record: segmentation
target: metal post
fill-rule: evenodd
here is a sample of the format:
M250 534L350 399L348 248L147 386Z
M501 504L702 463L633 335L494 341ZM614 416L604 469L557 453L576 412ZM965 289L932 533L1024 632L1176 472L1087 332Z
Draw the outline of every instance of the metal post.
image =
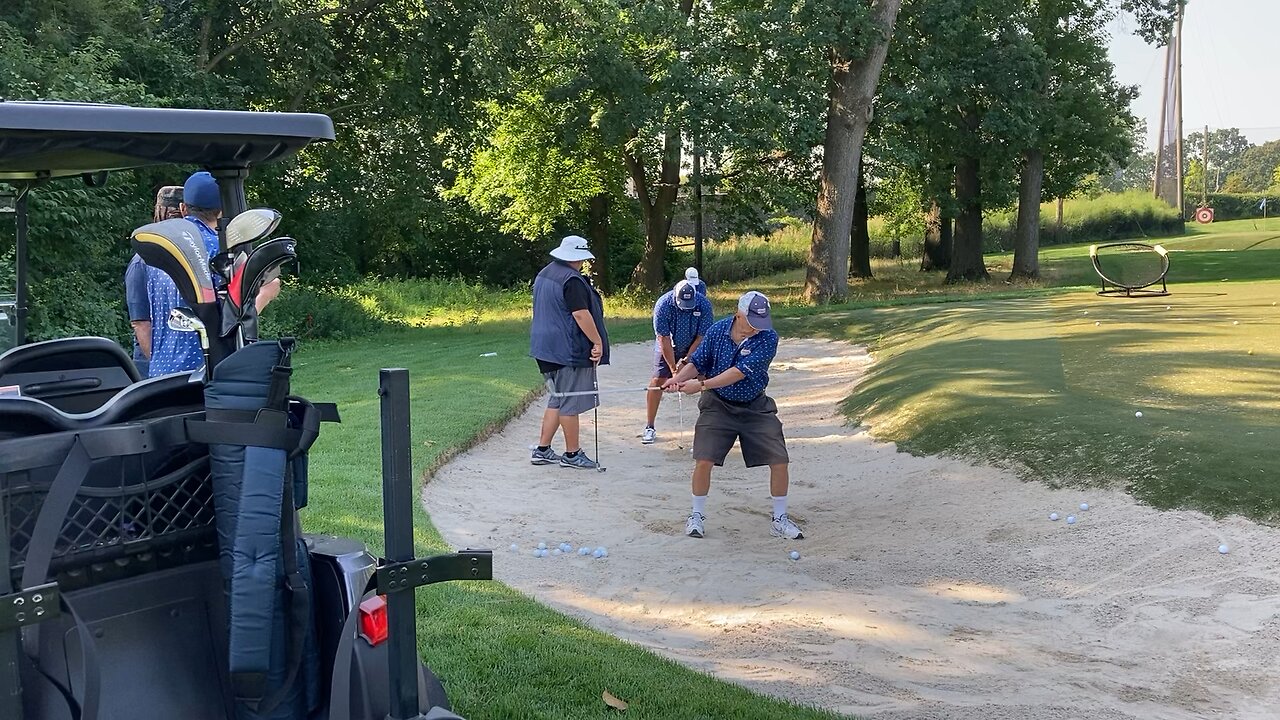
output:
M392 563L414 560L413 524L413 485L411 457L409 375L407 369L381 369L379 379L379 392L381 403L383 494L386 559ZM420 718L418 699L416 641L415 589L387 593L389 631L388 638L390 693L390 720L407 720Z
M15 283L16 345L20 346L26 343L26 323L28 308L27 275L28 235L29 231L28 220L28 202L30 185L19 188L15 206L16 214L15 252L16 268Z
M1202 165L1203 163L1203 174L1204 186L1201 207L1208 207L1209 180L1208 176L1209 160L1209 128L1207 124L1204 129L1203 156Z
M1182 82L1182 40L1184 1L1179 1L1176 25L1175 97L1176 119L1176 145L1175 154L1177 180L1176 199L1180 217L1185 220L1185 208L1184 187L1185 173L1183 153L1183 105Z
M704 232L703 225L702 176L701 150L695 141L693 164L694 184L694 203L695 207L694 228L694 265L700 275L703 271Z

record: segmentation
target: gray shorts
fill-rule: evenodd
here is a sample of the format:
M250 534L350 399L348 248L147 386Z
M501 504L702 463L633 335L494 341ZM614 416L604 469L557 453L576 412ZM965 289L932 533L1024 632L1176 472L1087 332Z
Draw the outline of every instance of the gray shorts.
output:
M596 367L573 367L565 366L554 372L544 373L544 377L552 382L555 392L589 392L595 389ZM560 414L566 416L577 416L598 406L598 395L592 394L566 397L548 396L547 408L559 410Z
M789 463L782 425L777 416L776 402L762 393L749 403L735 403L724 400L713 391L705 391L699 399L699 415L695 425L693 448L693 457L697 460L708 460L720 467L735 442L739 441L746 466L751 467Z

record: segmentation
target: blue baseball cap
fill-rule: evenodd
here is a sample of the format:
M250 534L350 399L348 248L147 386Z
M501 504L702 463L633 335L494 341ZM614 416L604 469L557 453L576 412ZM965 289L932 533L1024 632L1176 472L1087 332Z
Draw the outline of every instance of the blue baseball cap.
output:
M673 293L673 299L677 307L682 310L694 310L697 306L697 302L696 297L697 293L695 288L688 280L681 280L674 286Z
M222 210L221 196L217 182L209 172L201 171L193 174L187 179L183 187L183 201L188 207L209 210Z
M749 291L741 296L738 305L738 312L743 313L750 326L758 330L773 330L770 304L767 296L757 291Z

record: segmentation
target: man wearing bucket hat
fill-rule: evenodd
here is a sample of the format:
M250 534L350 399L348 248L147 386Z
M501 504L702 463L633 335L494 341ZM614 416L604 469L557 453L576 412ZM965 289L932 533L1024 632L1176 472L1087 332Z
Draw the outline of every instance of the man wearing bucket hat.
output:
M553 259L536 277L533 288L533 313L530 353L556 393L578 393L596 390L596 366L609 363L608 338L604 323L602 298L581 271L583 262L594 259L585 238L571 234L549 253ZM564 397L550 396L544 414L538 446L532 451L531 463L535 465L557 464L563 467L579 469L596 469L600 466L581 449L579 415L598 406L598 395L588 394ZM559 455L551 447L557 429L563 433L566 453Z
M688 358L698 347L714 322L710 300L697 293L693 284L687 280L682 280L670 291L661 296L655 304L653 314L653 324L655 335L653 378L649 387L660 387L688 362ZM655 421L662 397L661 393L650 391L647 395L647 422L642 434L642 444L653 444L656 440Z
M789 482L789 458L775 402L764 393L769 381L768 368L778 348L778 336L772 327L769 299L758 291L749 291L741 296L735 314L714 324L689 360L663 388L669 391L680 391L688 394L701 393L693 443L692 510L684 530L689 537L704 537L705 508L712 467L721 465L735 442L739 441L746 467L770 466L771 535L793 540L803 538L803 532L787 515L787 497Z

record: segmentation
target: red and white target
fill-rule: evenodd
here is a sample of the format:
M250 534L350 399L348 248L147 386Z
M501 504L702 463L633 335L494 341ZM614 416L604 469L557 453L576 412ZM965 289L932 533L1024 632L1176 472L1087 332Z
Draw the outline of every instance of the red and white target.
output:
M1196 221L1201 224L1209 224L1214 222L1214 212L1213 208L1207 207L1201 207L1196 210L1194 216Z

